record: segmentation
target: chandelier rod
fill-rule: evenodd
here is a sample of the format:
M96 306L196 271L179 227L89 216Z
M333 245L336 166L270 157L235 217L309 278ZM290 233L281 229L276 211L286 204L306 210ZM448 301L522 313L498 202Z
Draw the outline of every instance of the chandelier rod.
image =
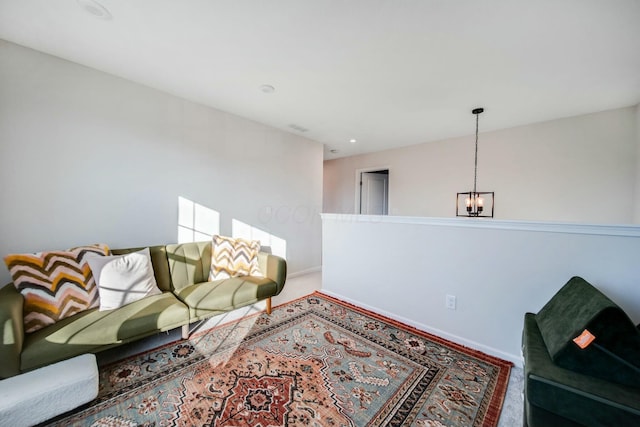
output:
M474 174L474 181L473 194L477 193L477 175L478 153L478 140L479 124L478 126L479 120L479 114L485 110L482 108L477 108L473 110L472 109L472 113L476 115L476 121L475 144L475 151Z
M478 153L478 130L479 114L476 114L476 123L475 144L475 153L474 174L474 183L473 192L476 193L477 191L477 175Z

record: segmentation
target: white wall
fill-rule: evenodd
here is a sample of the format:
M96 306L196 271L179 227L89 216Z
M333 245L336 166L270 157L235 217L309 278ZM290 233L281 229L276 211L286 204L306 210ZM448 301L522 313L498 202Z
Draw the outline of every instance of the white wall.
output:
M637 154L640 143L637 106L490 132L481 132L479 138L478 191L496 191L495 219L570 221L596 223L633 223L635 206L640 204L640 196L635 196L637 176L640 170ZM389 206L391 215L441 217L455 217L455 196L457 192L471 191L473 186L474 135L434 142L392 150L325 161L323 212L354 213L355 197L355 170L381 166L389 167ZM469 113L470 132L474 129L474 117ZM484 115L492 113L488 107ZM634 222L640 222L639 213ZM479 124L482 131L482 116Z
M636 153L637 165L636 169L635 190L635 195L634 202L635 200L634 213L634 223L640 223L640 103L636 107Z
M321 225L319 217L322 195L322 148L321 144L100 72L0 40L0 257L9 253L55 249L103 241L116 248L177 242L178 198L183 197L220 213L219 232L232 234L231 222L236 219L285 240L290 272L297 272L317 268L321 263ZM10 281L6 268L0 268L0 284Z
M620 305L636 324L640 321L640 294L637 289L640 272L640 226L587 225L529 222L472 220L459 218L443 219L407 217L323 214L323 291L468 346L520 363L520 346L524 312L536 312L574 275L583 277ZM445 309L445 297L449 294L457 297L457 310Z

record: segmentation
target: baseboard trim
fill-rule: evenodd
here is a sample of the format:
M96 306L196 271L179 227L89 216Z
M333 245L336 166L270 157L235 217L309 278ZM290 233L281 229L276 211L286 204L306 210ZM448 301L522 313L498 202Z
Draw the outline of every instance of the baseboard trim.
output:
M472 340L467 339L447 332L398 315L351 298L349 298L337 293L321 289L320 292L332 297L336 298L355 305L364 309L369 310L426 332L456 343L511 362L519 368L523 368L523 357L508 353Z
M291 279L310 274L320 272L322 271L322 266L317 266L311 268L290 273L287 274L287 279Z

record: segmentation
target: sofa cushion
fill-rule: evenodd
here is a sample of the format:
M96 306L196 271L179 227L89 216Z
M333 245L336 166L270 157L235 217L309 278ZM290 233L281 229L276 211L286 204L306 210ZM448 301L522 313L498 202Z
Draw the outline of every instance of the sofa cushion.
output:
M26 370L31 369L83 353L106 349L110 346L135 340L162 331L166 331L188 323L189 319L189 309L171 293L164 292L161 294L148 297L111 311L100 311L96 308L75 315L26 336L21 357L21 369Z
M209 281L224 279L232 277L249 276L261 277L262 275L258 262L258 254L260 250L260 243L257 241L251 241L239 238L233 238L216 235L212 237L212 249L211 268L209 276Z
M525 396L528 404L585 426L623 426L640 425L640 389L593 377L563 368L553 363L546 346L534 314L528 312L524 318L523 341L525 388ZM550 425L542 423L531 423L532 427L539 425Z
M211 255L211 241L206 241L202 242L193 242L177 244L171 244L166 246L167 256L170 273L172 288L176 291L195 283L206 282L210 271Z
M550 356L554 363L567 369L640 388L640 333L625 313L612 301L594 287L580 277L572 277L536 315L536 320ZM582 349L574 340L586 331L596 338Z
M184 288L176 292L177 297L189 306L192 320L208 316L215 312L225 312L260 301L277 293L277 284L270 279L251 276L245 276L210 282L198 283Z
M86 261L87 254L109 255L109 248L105 243L96 245L77 247L62 251L53 251L30 254L13 254L5 257L5 262L12 276L14 285L24 295L24 316L25 332L30 333L80 312L98 306L98 292L93 275Z
M149 248L123 255L105 256L101 257L95 256L86 257L90 266L99 289L100 299L100 311L115 309L139 300L147 296L156 295L161 293L156 284L152 267Z

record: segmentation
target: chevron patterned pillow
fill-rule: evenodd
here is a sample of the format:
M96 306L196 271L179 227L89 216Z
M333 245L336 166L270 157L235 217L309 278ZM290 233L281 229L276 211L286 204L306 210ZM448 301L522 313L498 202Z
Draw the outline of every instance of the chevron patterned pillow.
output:
M110 255L110 250L106 244L97 244L73 248L63 251L53 251L30 254L14 254L6 256L4 260L12 276L14 285L24 297L24 309L23 309L25 332L31 333L72 315L90 308L99 307L99 296L97 287L90 268L85 259L87 254Z
M260 250L260 242L214 235L212 239L212 255L211 268L209 278L210 281L242 276L263 276L259 267L258 260L258 253Z

